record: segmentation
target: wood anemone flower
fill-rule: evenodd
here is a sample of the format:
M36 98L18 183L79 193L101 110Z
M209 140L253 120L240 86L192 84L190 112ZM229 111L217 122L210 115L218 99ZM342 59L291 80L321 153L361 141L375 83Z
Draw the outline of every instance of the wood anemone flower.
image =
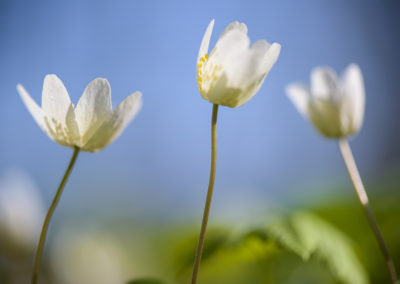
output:
M244 23L234 22L228 25L221 35L212 51L208 55L208 49L214 23L212 19L203 37L197 59L197 76L198 87L203 98L215 104L222 105L234 108L243 105L255 95L261 86L265 78L279 56L280 50L280 44L276 43L270 44L264 40L259 40L250 46L250 41L247 35L247 28Z
M75 108L62 81L55 74L45 76L42 94L42 107L40 108L27 92L22 85L18 84L17 89L25 105L39 126L51 139L64 146L77 147L81 150L91 152L96 152L105 147L113 141L121 134L123 130L138 112L141 106L141 92L136 92L127 97L115 110L112 110L110 85L106 79L100 78L95 79L89 83Z
M311 75L311 87L309 88L303 85L295 83L287 86L286 91L289 97L302 115L310 119L313 124L324 136L332 138L343 138L358 132L362 125L364 115L365 99L365 92L362 74L358 65L354 64L350 64L339 79L335 71L328 67L318 67L312 70Z

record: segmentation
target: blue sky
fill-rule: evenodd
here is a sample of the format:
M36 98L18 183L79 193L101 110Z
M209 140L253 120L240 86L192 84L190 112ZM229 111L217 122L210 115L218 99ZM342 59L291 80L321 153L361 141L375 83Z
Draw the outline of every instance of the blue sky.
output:
M211 47L227 24L236 20L247 24L251 41L261 39L282 44L281 54L257 95L245 105L235 109L221 107L218 124L218 161L215 194L215 206L223 207L235 202L249 203L258 199L258 209L290 200L314 195L320 188L339 184L350 185L335 142L321 137L297 112L284 93L284 86L294 81L309 82L310 69L319 65L329 65L340 73L351 61L359 64L364 74L367 102L363 130L351 142L362 174L366 181L383 178L386 173L399 169L399 100L397 87L399 59L399 3L394 1L237 1L12 1L2 0L0 5L0 93L3 108L0 114L0 172L10 167L23 167L34 179L48 203L62 175L72 151L50 140L38 127L22 103L15 89L17 83L22 83L34 99L40 103L43 80L46 74L55 73L63 80L73 102L77 102L87 84L96 77L105 77L110 82L114 107L128 95L137 90L143 92L143 109L119 139L97 154L84 153L80 156L62 200L61 211L75 208L79 212L93 208L129 210L136 208L141 215L164 214L174 207L178 214L201 211L208 180L209 166L211 104L201 98L196 85L195 72L197 53L204 32L211 19L215 19ZM326 192L327 197L337 193Z

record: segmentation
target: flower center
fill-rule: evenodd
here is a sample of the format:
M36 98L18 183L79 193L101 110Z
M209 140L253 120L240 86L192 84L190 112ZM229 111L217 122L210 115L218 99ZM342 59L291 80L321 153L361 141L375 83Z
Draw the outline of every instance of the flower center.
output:
M199 59L197 66L197 81L198 87L200 91L200 93L203 93L203 86L202 88L203 78L205 66L208 60L208 56L207 52L204 56Z
M217 64L215 60L210 60L207 53L202 57L200 58L197 67L197 81L200 92L203 96L207 96L207 94L215 85L219 79L223 70L223 65ZM215 58L215 51L212 58Z

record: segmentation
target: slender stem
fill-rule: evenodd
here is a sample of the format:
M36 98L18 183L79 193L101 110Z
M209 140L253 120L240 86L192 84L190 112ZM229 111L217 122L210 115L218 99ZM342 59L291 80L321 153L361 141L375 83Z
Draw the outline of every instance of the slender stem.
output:
M208 220L209 214L212 198L215 178L216 166L217 144L217 139L216 134L217 128L217 124L218 104L214 104L212 112L211 135L211 166L210 173L208 190L206 200L201 227L200 234L197 247L193 269L191 284L197 284L198 273L202 254L203 246L204 248L205 237Z
M38 283L38 278L41 260L43 249L50 220L58 203L68 178L77 158L78 154L80 150L78 147L74 147L74 151L69 164L55 195L51 205L46 215L42 228L40 236L36 253L33 272L32 279L32 284Z
M350 147L346 139L340 139L339 142L339 147L341 152L352 182L357 195L364 210L372 230L374 233L382 253L384 257L393 283L395 283L398 279L395 268L382 234L370 208L369 203L368 197L364 187L351 151Z

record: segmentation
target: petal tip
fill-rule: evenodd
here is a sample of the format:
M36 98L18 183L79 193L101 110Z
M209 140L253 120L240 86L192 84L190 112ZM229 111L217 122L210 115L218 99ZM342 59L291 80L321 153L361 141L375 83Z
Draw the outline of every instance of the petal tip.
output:
M281 49L281 44L280 44L276 42L275 42L270 46L277 49L280 51Z
M29 95L26 90L23 86L22 84L18 83L16 87L18 94L19 92L20 97L24 99L25 97L29 97Z
M347 66L346 70L348 71L350 70L354 71L359 72L361 73L361 69L359 65L355 63L351 63Z
M44 79L45 81L47 80L51 80L49 79L53 80L55 79L58 80L56 79L60 80L58 76L55 74L47 74Z
M208 25L206 31L206 33L211 33L213 29L215 22L215 21L213 18Z
M22 92L23 89L24 91L24 86L23 88L22 84L18 83L16 86L17 91L20 93Z
M248 31L247 25L245 23L237 21L233 21L235 22L230 23L225 30L223 34L231 30L237 30L247 35Z
M274 53L276 58L278 58L279 55L281 50L281 45L278 43L274 42L270 47L268 50L268 52L272 52Z
M97 78L96 78L89 82L88 87L91 84L104 84L110 86L109 81L105 78L99 77Z
M142 93L139 91L134 92L132 95L135 95L139 97L140 99L142 97Z
M92 81L97 82L101 82L109 84L109 82L106 78L100 77L96 78Z
M135 99L135 100L139 105L140 108L143 102L142 101L142 93L139 91L137 91L133 93L129 96L131 97Z

